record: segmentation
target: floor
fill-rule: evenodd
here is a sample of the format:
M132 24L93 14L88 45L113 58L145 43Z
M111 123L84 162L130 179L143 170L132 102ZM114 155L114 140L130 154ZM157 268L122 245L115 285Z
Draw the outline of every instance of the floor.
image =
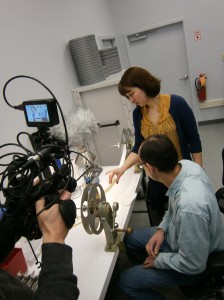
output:
M199 125L199 132L201 137L203 150L203 165L210 179L214 192L222 186L222 170L223 172L221 153L224 146L224 121L215 123ZM120 253L118 258L117 265L115 269L106 295L105 300L127 300L127 297L120 293L116 285L116 280L118 276L117 270L123 270L129 267L130 265L125 253ZM141 197L141 192L136 200L134 208L128 227L137 228L150 226L149 218L147 213L138 213L134 211L142 211L146 210L145 201ZM161 294L165 296L167 300L187 300L176 286L171 288L160 289Z

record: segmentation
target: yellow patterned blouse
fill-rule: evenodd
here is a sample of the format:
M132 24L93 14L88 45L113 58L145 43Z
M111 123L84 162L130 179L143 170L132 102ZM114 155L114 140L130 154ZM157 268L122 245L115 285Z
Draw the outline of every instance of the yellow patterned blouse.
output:
M143 117L141 123L141 131L142 135L145 139L154 134L164 134L172 141L176 148L178 153L178 159L181 160L182 158L181 150L180 146L179 139L176 128L176 125L172 117L169 112L171 96L167 94L160 94L158 109L158 110L160 114L159 119L156 125L152 122L149 120L146 107L142 107L142 113Z

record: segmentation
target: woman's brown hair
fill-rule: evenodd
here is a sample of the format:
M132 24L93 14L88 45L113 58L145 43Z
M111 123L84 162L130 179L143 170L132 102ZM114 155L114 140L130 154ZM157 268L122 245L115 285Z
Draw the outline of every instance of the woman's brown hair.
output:
M129 92L129 88L134 87L136 87L144 91L147 96L149 97L153 97L157 96L160 92L160 80L144 69L139 67L131 67L126 70L121 79L118 85L118 87L119 93L123 96L127 96L125 95Z

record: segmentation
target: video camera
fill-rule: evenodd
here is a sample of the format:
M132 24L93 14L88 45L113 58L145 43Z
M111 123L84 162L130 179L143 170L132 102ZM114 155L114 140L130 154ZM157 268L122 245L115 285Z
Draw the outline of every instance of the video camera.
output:
M70 150L68 145L67 130L62 111L57 100L51 91L43 84L38 80L28 76L20 75L10 79L5 85L3 91L3 95L6 102L10 107L24 111L27 126L38 128L37 132L30 134L22 132L17 135L17 144L10 143L0 146L2 148L9 146L19 147L23 152L11 152L0 156L0 166L6 166L5 170L1 174L0 190L3 194L5 198L5 202L0 207L3 215L0 222L4 222L4 219L11 218L17 235L26 237L29 240L40 238L42 235L39 229L35 207L35 201L45 196L45 209L47 209L55 203L59 203L59 210L66 225L69 229L74 225L76 214L76 208L73 200L61 201L60 197L65 189L72 193L76 189L77 183L73 176L73 169L70 156L71 152L76 152ZM34 100L24 101L20 106L14 106L10 105L6 98L6 86L13 80L21 77L28 78L38 82L48 90L53 97L49 99ZM59 124L59 117L57 107L60 109L62 119L64 124L65 132L65 141L61 141L50 134L49 127ZM27 134L31 142L34 151L32 151L23 146L19 140L20 134ZM11 161L7 164L1 163L1 160L6 157L10 157Z

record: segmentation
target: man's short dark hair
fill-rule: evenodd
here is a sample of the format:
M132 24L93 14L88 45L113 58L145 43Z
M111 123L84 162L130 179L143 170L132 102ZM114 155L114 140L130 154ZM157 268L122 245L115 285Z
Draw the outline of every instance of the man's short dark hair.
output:
M158 135L153 135L144 141L140 148L139 156L140 156L141 161L149 164L158 168L159 171L164 172L168 172L173 170L177 164L178 162L178 155L177 151L175 147L169 138L165 135L157 134Z

